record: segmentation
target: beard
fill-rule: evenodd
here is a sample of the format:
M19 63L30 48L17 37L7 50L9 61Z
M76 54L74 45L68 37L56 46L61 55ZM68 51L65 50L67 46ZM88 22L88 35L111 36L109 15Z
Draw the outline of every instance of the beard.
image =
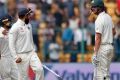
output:
M6 25L4 24L5 27L9 30L12 26L12 24Z
M10 28L11 30L12 24L6 26L9 30Z
M9 30L12 26L10 25L6 27L8 27Z
M25 20L25 24L28 24L29 23L29 19L27 17Z

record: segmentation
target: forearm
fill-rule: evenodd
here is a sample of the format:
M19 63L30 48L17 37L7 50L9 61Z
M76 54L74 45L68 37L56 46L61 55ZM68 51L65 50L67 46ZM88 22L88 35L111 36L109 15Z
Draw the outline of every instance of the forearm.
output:
M101 41L102 40L96 40L95 43L95 51L94 49L95 53L97 53L100 47Z
M117 35L116 34L116 31L114 27L112 30L113 36Z
M15 60L17 57L15 46L15 38L11 33L9 36L9 47L11 54Z
M95 45L94 52L97 54L100 47L101 41L101 34L96 34L95 41Z
M1 49L0 51L0 60L1 58Z

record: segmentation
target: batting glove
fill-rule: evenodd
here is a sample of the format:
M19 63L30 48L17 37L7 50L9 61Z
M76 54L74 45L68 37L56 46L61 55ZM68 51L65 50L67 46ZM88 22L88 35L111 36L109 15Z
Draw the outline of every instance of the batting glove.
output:
M96 68L99 64L99 61L97 55L93 55L92 59L92 63Z

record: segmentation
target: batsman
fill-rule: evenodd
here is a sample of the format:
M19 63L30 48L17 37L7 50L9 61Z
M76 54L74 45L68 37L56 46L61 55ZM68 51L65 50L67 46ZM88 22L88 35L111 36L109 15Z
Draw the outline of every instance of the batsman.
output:
M106 13L106 9L104 5L104 2L101 0L93 0L91 3L91 10L96 16L97 14L97 17L95 21L95 43L94 54L92 58L92 62L94 66L94 75L93 80L110 80L109 70L111 61L112 61L114 51L113 44L113 36L115 35L115 31L114 26L112 21L111 16Z

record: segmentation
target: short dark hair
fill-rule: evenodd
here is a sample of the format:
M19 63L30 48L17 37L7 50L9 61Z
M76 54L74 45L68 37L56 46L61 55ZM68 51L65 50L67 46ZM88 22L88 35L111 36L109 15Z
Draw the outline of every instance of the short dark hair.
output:
M100 11L104 11L107 12L107 8L105 6L103 7L98 7L102 10Z
M26 16L24 15L18 15L19 18L22 19Z

